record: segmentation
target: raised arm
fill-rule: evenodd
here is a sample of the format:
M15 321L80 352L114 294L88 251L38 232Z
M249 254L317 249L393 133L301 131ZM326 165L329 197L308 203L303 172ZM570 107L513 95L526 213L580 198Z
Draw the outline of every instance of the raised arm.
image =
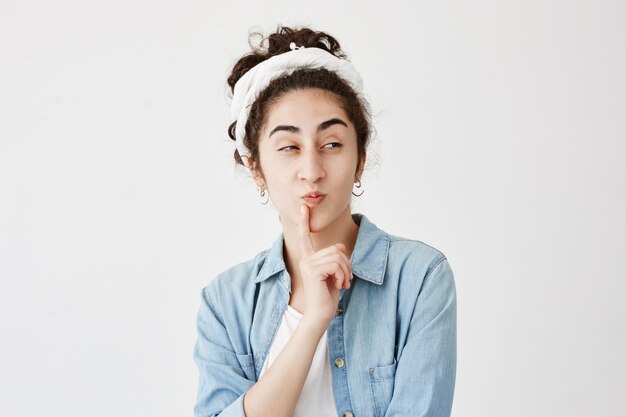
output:
M296 330L271 366L255 384L253 354L235 352L230 342L228 330L211 293L211 285L205 288L202 295L202 302L197 318L197 341L193 356L201 373L197 401L194 411L197 417L292 417L314 357L318 344L334 315L341 287L349 288L351 276L349 260L345 253L345 245L332 245L316 252L313 247L310 236L308 207L304 206L300 224L300 240L302 255L299 267L303 277L306 305L305 310Z

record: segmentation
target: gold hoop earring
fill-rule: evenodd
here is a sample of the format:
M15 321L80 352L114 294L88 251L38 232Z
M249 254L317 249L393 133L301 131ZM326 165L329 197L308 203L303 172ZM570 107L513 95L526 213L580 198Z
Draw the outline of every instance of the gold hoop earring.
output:
M357 182L355 183L356 188L361 188L362 184L360 179L357 179ZM352 193L352 194L357 197L359 197L364 194L364 190L362 190L360 194L355 194L353 190Z
M261 201L262 206L263 205L267 205L269 200L269 193L267 193L267 189L259 189L261 198L266 197L266 196L267 194L267 198L264 200L266 201Z

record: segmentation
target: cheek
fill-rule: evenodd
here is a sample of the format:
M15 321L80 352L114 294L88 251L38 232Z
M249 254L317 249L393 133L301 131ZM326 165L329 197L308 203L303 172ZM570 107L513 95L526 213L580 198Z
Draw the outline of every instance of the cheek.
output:
M342 170L342 178L345 178L345 184L346 182L348 188L351 188L356 180L356 161L351 161L343 166L346 168Z
M271 170L270 172L266 172L265 179L266 179L266 183L270 192L270 196L275 205L279 206L283 206L289 198L294 192L292 185L289 183L289 179L285 173L278 170Z

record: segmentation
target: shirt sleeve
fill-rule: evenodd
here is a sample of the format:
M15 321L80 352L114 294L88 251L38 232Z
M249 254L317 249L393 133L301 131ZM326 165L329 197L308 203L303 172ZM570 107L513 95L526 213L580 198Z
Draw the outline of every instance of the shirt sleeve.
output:
M199 379L197 399L194 409L194 417L245 417L243 405L243 398L245 394L254 384L254 365L252 354L237 354L234 350L230 341L228 332L223 319L219 313L218 306L213 303L209 285L202 290L200 307L197 314L197 337L193 355L194 360L199 370Z
M427 274L423 282L410 323L406 344L398 360L392 398L385 414L386 417L449 417L452 406L456 373L456 293L453 272L445 256Z

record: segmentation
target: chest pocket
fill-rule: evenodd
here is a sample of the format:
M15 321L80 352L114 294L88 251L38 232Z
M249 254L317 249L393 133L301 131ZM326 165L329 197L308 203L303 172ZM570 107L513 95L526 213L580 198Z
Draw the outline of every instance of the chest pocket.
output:
M370 381L371 393L374 410L374 417L383 417L390 403L393 393L393 392L397 362L395 358L393 364L384 366L372 367L368 370Z

